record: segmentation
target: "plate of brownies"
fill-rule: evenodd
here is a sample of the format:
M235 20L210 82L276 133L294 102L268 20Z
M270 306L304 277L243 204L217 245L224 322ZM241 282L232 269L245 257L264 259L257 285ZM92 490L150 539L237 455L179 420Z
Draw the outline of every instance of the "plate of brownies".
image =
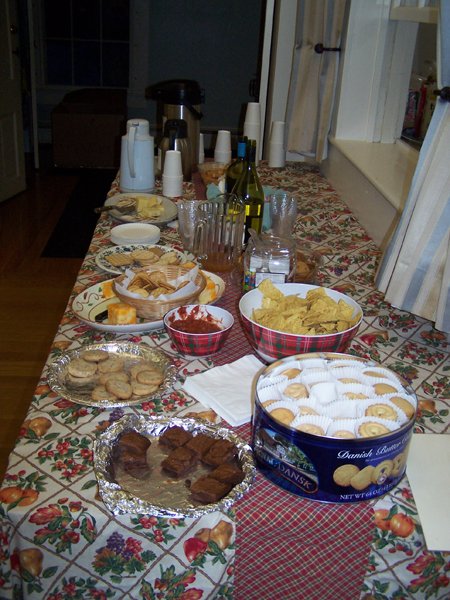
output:
M198 517L205 513L228 508L247 492L255 476L255 468L250 446L228 429L192 418L142 417L135 415L126 415L100 434L96 442L94 466L102 499L113 514L137 514L146 513L164 517Z

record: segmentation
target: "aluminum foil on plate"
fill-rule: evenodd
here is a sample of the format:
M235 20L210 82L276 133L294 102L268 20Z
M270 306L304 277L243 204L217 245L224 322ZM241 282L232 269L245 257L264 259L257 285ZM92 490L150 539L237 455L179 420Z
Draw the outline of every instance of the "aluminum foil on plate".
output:
M228 509L249 490L255 476L255 467L250 446L228 429L190 418L169 417L139 417L135 415L126 415L100 434L96 441L94 451L94 467L102 499L109 510L114 514L148 514L159 517L189 517L198 518L209 512ZM237 458L244 473L244 480L239 484L235 485L229 493L216 503L203 505L194 504L185 483L186 477L174 478L167 475L160 468L161 458L167 455L158 443L158 439L168 427L179 426L193 433L202 433L218 439L226 439L235 444L238 450ZM114 463L114 448L123 432L135 431L148 437L151 442L147 457L150 467L148 476L141 479L134 478L120 470ZM191 480L206 473L206 468L200 465L195 472L188 474Z
M128 342L112 342L86 345L74 350L64 352L50 364L48 374L48 382L52 390L67 399L79 404L104 408L109 408L135 405L151 399L172 388L176 380L176 369L169 356L162 352L145 345ZM157 390L144 396L132 395L130 399L122 400L118 398L106 400L94 400L91 395L94 385L92 382L75 388L67 382L68 367L71 361L79 357L88 350L104 350L112 355L122 357L125 371L141 361L149 362L163 372L164 380Z

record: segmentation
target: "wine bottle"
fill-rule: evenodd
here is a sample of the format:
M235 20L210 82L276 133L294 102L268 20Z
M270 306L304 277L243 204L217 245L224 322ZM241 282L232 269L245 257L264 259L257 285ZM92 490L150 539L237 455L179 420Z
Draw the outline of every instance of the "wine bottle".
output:
M235 185L242 173L246 166L246 151L247 137L243 137L238 140L237 149L237 158L231 163L227 169L226 173L225 186L225 190L227 193L231 193Z
M247 164L239 179L234 186L233 191L245 204L245 212L244 243L247 243L249 236L249 229L253 228L257 233L261 233L262 228L264 204L264 192L258 176L255 163L256 147L256 140L248 140L247 145Z

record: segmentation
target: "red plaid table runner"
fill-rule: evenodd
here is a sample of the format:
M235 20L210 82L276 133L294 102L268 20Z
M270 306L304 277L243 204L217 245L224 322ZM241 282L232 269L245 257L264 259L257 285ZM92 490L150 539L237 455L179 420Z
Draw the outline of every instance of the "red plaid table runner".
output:
M367 565L374 530L373 509L367 503L347 505L325 504L301 498L281 489L259 473L251 490L236 506L236 517L235 600L296 599L353 599L359 597ZM221 305L233 314L236 322L223 350L215 359L215 364L225 364L253 352L240 322L238 304L242 294L239 279L232 275L225 275L228 291ZM238 429L238 434L250 442L251 426L246 425Z
M348 505L324 504L301 498L281 489L258 473L251 492L235 505L236 517L235 600L294 600L330 599L351 600L359 598L369 557L374 528L373 509L366 503ZM243 437L249 436L250 427L246 426L247 434L240 432Z

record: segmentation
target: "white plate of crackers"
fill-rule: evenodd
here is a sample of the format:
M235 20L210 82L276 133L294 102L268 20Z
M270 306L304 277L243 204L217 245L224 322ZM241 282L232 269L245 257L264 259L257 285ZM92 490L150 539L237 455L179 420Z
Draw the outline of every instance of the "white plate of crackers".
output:
M120 193L106 199L104 205L109 206L120 205L130 201L132 207L125 212L115 209L110 210L109 214L115 219L125 223L139 222L157 225L164 225L176 219L177 215L177 208L175 203L167 197L148 193Z
M108 319L108 307L112 304L121 302L113 291L114 278L91 285L78 294L72 301L72 311L79 320L96 330L119 333L131 333L146 332L159 329L164 329L163 319L152 321L137 317L137 322L128 324L111 324ZM206 286L198 300L201 304L213 304L221 298L225 290L225 281L217 275L206 271L201 271L206 279Z
M163 352L146 346L128 342L109 343L88 345L71 351L64 352L49 365L48 381L52 390L63 397L79 404L102 407L114 407L127 406L142 403L172 388L176 379L176 369L169 357Z
M139 268L147 266L159 266L171 264L182 264L188 261L195 261L194 255L190 253L183 253L169 246L141 244L128 244L106 248L98 253L94 259L98 267L107 272L117 275L121 275L127 268Z

